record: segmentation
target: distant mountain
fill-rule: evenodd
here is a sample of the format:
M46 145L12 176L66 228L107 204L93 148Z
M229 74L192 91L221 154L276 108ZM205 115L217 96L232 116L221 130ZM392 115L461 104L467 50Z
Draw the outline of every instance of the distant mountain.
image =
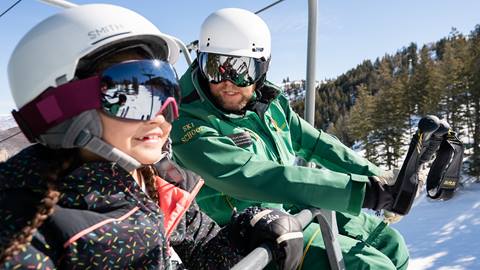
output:
M277 85L282 89L283 89L284 94L289 100L291 102L299 101L304 99L306 95L306 81L304 80L295 80L291 81L288 79L284 79L282 83L275 84ZM322 82L316 81L314 87L315 89L319 87Z
M11 156L15 154L30 144L30 143L23 134L18 127L15 121L11 115L0 115L0 159L4 159L6 154L7 157Z

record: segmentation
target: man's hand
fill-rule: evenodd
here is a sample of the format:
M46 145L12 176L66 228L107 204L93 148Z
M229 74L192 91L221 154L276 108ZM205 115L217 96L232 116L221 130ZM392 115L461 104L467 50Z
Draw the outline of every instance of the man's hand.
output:
M401 169L395 168L392 170L387 172L380 176L374 176L369 178L370 182L367 185L363 208L367 208L375 210L384 210L384 220L389 223L395 223L401 220L403 216L390 211L393 203L395 199L392 193L392 187L395 183L400 170ZM417 198L421 192L424 184L426 180L428 173L427 169L422 169L418 174L418 187L416 197Z
M423 187L426 181L426 179L428 175L428 170L426 167L422 168L418 174L418 186L417 193L415 199L417 199L421 193L423 189ZM399 222L403 217L403 215L397 214L386 210L383 211L384 221L390 224L393 224ZM394 170L393 168L393 173L396 179L397 174L398 176L399 169L395 168Z
M362 208L366 208L371 209L377 211L385 209L386 210L391 210L395 199L392 190L392 186L386 185L382 178L375 176L371 176L366 184L366 188L365 195L363 203Z
M376 180L384 185L393 186L395 183L397 178L400 171L400 169L398 168L394 168L394 169L387 171L382 175L378 176L376 176L377 178Z
M281 270L296 269L300 263L303 253L303 236L301 224L290 214L274 209L267 209L255 207L251 207L239 214L233 214L231 227L232 237L237 247L246 254L255 248L264 243L270 246L274 260Z

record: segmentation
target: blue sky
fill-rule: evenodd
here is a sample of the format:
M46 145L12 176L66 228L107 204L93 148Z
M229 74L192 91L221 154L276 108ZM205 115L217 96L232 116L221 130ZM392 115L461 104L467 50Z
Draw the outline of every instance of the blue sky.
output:
M472 0L415 0L392 1L370 0L318 0L318 27L316 80L335 77L354 67L366 59L374 59L387 53L392 53L413 41L420 45L435 41L448 35L452 27L456 27L461 33L468 34L480 20L480 1ZM279 82L288 75L290 79L304 79L306 74L307 20L307 0L287 0L260 14L272 31L272 61L268 77L271 81ZM240 1L226 0L177 0L173 1L149 0L105 0L101 3L112 3L135 10L149 19L163 32L176 36L187 43L197 38L200 24L212 12L223 7L238 7L255 11L275 1L273 0ZM24 0L0 19L0 43L2 44L0 52L0 114L7 114L14 106L6 77L6 68L10 54L19 40L30 28L43 19L61 10L34 0ZM6 10L16 0L1 0L0 11ZM182 59L176 67L179 75L185 70L186 64ZM76 4L95 3L99 1L81 0L73 0Z

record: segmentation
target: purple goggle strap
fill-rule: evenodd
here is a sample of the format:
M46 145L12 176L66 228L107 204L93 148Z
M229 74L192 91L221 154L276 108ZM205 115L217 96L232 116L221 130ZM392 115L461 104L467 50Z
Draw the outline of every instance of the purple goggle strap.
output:
M55 88L51 88L35 99L27 104L17 111L13 110L12 113L15 119L22 131L32 143L38 137L49 129L83 112L88 110L101 108L100 77L95 76L82 80L74 81Z

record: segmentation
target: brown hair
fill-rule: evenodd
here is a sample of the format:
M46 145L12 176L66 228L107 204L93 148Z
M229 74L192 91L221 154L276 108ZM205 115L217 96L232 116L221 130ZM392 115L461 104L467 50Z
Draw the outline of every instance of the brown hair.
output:
M158 204L159 202L158 195L155 182L155 176L157 173L153 166L149 165L151 166L146 166L140 169L139 169L144 179L146 190L146 192L153 201Z
M17 255L21 251L25 249L29 245L32 240L33 236L37 230L43 223L54 211L54 207L58 201L60 196L60 192L56 190L55 185L56 180L62 176L66 175L74 165L77 156L74 149L62 149L54 150L46 148L44 153L42 153L40 157L44 159L49 159L49 165L44 172L40 172L41 178L46 180L47 191L37 207L37 211L32 218L13 238L7 247L0 253L0 265L13 256ZM50 160L51 156L56 158L54 160Z

